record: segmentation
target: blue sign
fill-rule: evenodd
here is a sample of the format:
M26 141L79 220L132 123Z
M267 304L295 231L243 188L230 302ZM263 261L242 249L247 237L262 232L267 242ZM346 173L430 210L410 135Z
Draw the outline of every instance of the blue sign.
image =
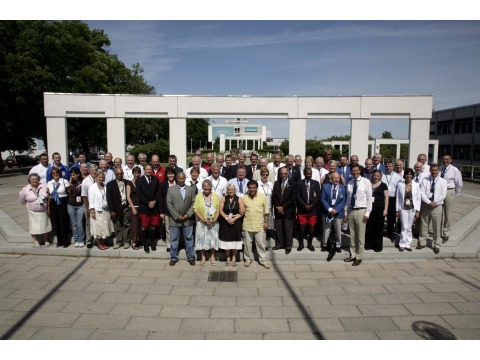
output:
M257 127L246 127L245 130L245 132L257 132Z

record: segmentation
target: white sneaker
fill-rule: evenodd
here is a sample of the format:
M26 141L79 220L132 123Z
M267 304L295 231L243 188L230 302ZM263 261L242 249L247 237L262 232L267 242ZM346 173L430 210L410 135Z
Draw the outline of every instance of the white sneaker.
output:
M79 243L77 242L75 242L74 247L78 248L79 247Z
M85 246L86 245L82 242L79 242L78 245L79 248L81 248Z
M265 262L261 264L266 269L270 269L270 266L268 262Z

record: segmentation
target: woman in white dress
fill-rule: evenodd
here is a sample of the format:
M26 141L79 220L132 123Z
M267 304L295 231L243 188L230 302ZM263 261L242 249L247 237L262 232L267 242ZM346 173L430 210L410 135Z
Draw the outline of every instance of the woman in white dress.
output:
M95 239L100 250L105 250L109 248L105 243L106 238L110 236L113 231L113 225L108 208L106 196L106 187L104 184L105 176L102 170L98 170L96 179L94 184L89 187L88 194L90 219L91 234Z
M215 255L215 251L218 250L219 242L219 226L218 221L220 200L217 194L211 191L212 189L212 184L210 180L204 179L202 186L203 191L196 196L194 204L194 210L197 222L195 233L195 246L196 250L201 250L202 259L201 261L201 265L206 265L205 251L210 250L210 261L213 266L216 266Z

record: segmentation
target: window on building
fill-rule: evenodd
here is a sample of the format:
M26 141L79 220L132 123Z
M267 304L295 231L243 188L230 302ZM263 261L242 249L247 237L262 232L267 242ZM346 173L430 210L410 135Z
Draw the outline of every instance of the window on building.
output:
M439 145L439 151L440 157L446 154L452 154L450 145Z
M474 150L474 155L473 153L474 161L480 162L480 145L475 145Z
M476 118L475 127L475 132L480 132L480 117L478 117Z
M456 119L455 122L455 133L457 134L472 133L473 119L474 118L469 118L465 119Z
M451 128L452 124L450 120L448 123L439 123L437 126L437 135L447 135L451 134Z
M240 128L238 127L239 128L234 128L234 135L236 136L240 136Z
M471 158L471 146L467 145L456 145L454 146L453 159L458 160L470 160Z

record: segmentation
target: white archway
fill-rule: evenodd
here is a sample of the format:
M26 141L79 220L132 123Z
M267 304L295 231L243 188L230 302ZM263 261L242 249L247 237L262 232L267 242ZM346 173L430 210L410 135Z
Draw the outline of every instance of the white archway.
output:
M351 119L350 155L354 154L364 160L368 155L369 119L409 118L410 124L410 140L409 163L415 163L418 153L428 153L429 134L433 99L432 95L390 96L287 96L282 97L264 96L193 96L165 95L159 96L145 95L74 94L54 93L44 93L45 115L47 120L48 152L58 151L66 160L67 154L67 118L105 118L107 122L107 148L113 154L125 160L125 118L168 118L170 122L170 152L177 155L179 165L185 168L187 151L186 118L270 118L274 119L285 118L289 119L289 127L290 153L305 155L306 123L308 119L317 119L347 118Z

